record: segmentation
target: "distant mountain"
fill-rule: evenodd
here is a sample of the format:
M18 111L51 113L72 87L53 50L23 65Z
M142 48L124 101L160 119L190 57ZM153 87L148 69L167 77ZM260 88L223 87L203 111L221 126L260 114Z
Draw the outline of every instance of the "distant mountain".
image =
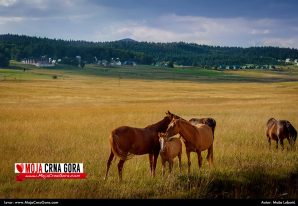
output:
M117 41L128 42L139 42L135 40L130 38L125 38Z
M116 41L104 42L76 41L70 40L52 39L19 35L5 34L0 36L0 51L2 50L9 54L11 59L20 60L31 57L38 58L42 56L46 56L53 59L64 59L66 63L71 61L77 56L81 56L82 60L87 63L91 63L97 60L111 60L111 58L118 58L122 61L134 61L140 64L159 64L163 62L170 62L181 65L210 66L240 65L251 64L261 65L268 64L273 65L280 64L287 58L298 59L298 49L271 47L252 47L248 48L234 47L225 47L201 45L190 43L181 42L165 43L139 42L128 38Z

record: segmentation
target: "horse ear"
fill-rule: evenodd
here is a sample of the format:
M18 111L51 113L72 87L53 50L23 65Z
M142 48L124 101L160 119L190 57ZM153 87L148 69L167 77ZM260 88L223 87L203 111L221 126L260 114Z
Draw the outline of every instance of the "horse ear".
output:
M182 119L180 117L173 115L173 120L175 120Z
M173 115L168 111L165 113L166 115L167 116L170 118L172 118Z

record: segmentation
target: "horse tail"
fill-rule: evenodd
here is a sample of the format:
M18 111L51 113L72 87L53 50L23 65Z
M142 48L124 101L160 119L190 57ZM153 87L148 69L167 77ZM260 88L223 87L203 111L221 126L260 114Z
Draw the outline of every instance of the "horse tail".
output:
M119 136L114 132L112 132L109 138L110 142L111 149L114 154L119 158L122 160L127 160L132 158L133 154L126 152L125 152L120 148L119 143Z
M266 124L268 129L269 128L271 127L278 122L277 121L276 119L271 117L267 122Z
M213 140L215 136L214 136L216 125L216 120L212 118L211 119L211 123L212 121L211 126L211 127L213 135Z
M288 120L286 123L286 127L288 131L289 135L290 138L294 140L294 143L297 137L297 132L295 128L293 126Z

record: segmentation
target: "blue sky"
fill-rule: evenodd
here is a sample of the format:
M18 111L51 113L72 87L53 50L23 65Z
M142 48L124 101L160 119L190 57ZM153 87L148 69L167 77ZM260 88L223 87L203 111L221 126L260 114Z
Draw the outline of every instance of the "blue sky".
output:
M298 48L298 0L173 0L0 0L0 34L10 33L53 38L94 41L111 41L126 38L131 38L139 41L160 42L169 42L180 41L211 45L248 47L253 46L273 46Z

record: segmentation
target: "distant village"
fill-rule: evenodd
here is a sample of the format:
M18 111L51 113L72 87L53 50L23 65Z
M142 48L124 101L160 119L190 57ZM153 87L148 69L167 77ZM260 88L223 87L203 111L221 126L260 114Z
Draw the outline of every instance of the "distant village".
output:
M21 63L34 65L38 67L52 67L58 64L64 64L63 59L57 59L49 58L45 55L38 58L26 58L21 61L23 62ZM249 64L245 65L231 65L207 66L203 66L203 68L210 69L232 70L232 69L236 70L243 69L279 69L279 67L275 65L262 65ZM121 62L120 58L112 58L109 60L103 59L99 59L96 57L94 57L94 61L91 63L97 65L104 67L112 67L131 66L133 67L137 65L136 61L126 60L122 62ZM153 66L165 68L174 67L186 68L187 67L194 67L192 66L188 66L178 65L172 64L172 66L170 66L171 63L168 61L162 61L160 62L152 63L151 65ZM298 59L293 59L287 58L284 60L279 60L277 61L281 64L288 65L294 65L298 66ZM78 66L82 67L87 62L83 62L81 56L77 56L75 57Z
M22 60L22 63L26 64L30 64L39 67L52 67L58 64L64 64L63 59L57 59L49 58L45 55L46 56L42 56L39 58L26 58ZM97 59L97 57L94 57L94 59L93 64L94 64L105 67L109 67L126 66L135 66L137 65L135 61L127 60L123 62L121 62L119 58L111 58L111 60L109 61L104 59L100 60ZM82 65L81 63L83 62L81 56L76 56L75 58L78 64L78 66Z

